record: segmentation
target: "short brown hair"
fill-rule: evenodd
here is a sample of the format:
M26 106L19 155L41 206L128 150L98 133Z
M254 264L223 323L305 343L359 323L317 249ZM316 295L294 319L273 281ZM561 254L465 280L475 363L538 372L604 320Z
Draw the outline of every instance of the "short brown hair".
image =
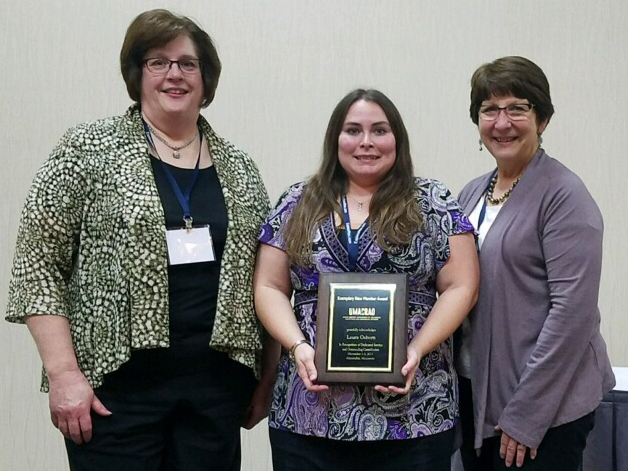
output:
M206 107L213 101L221 72L221 63L216 49L210 36L193 21L187 17L176 15L167 10L161 9L156 9L144 12L137 16L128 27L120 54L120 62L121 70L130 98L139 103L141 96L141 84L144 58L148 50L164 46L182 34L188 36L194 44L198 57L201 62L201 70L203 85L204 99L201 106Z
M495 60L479 67L474 73L471 80L470 109L470 116L474 124L478 125L478 115L482 102L493 96L500 96L511 95L518 98L526 99L533 104L537 119L537 124L549 121L554 112L550 94L550 88L547 78L541 68L528 59L518 56L507 56Z

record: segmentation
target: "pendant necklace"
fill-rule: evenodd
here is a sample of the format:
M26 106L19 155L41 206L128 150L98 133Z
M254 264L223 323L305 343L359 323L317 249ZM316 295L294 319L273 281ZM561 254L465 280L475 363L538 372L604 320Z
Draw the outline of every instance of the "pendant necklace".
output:
M173 146L169 143L161 136L160 136L150 124L146 123L150 132L161 142L173 151L172 157L178 160L180 157L180 153L179 151L189 146L196 140L197 135L196 131L190 140L180 146Z
M362 211L364 204L370 201L370 197L368 200L361 202L352 197L349 197L356 203L356 207L357 211Z

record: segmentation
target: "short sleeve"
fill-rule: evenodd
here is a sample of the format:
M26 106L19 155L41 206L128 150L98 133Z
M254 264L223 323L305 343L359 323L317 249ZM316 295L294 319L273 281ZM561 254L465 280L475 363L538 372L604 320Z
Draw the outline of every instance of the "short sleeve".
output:
M432 237L438 271L445 264L450 255L449 242L449 236L470 232L474 233L474 229L458 202L447 188L438 180L418 178L417 183L419 203L423 211L425 230Z
M258 239L262 243L273 246L285 251L285 242L283 238L283 230L302 194L304 183L302 182L290 186L280 197L274 208L273 208L261 227Z

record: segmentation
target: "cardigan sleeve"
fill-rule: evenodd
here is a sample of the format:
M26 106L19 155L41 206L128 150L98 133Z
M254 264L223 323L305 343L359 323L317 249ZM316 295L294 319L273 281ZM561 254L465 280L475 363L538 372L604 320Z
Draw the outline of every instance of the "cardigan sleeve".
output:
M68 283L72 275L74 262L77 253L84 198L87 187L84 174L84 165L80 157L80 146L74 128L65 134L36 175L30 189L21 215L9 289L6 320L10 322L23 323L25 316L43 314L68 316Z
M571 174L560 177L564 182L553 181L552 185L556 189L541 206L542 223L539 236L545 261L550 300L549 312L514 393L500 416L499 425L505 432L519 442L531 448L538 447L559 409L563 398L582 358L588 347L592 332L598 328L599 316L597 305L601 272L603 225L601 213L593 199L577 176Z

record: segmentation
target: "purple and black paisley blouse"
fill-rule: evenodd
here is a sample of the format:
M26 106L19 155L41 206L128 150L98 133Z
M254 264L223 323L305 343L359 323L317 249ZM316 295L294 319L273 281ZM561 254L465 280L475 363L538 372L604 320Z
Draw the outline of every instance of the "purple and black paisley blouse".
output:
M342 440L357 440L362 441L413 438L442 432L454 426L457 414L455 376L453 369L451 345L450 339L422 358L408 395L381 394L368 386L331 386L329 390L322 392L308 392L285 351L281 354L269 418L269 427L306 435ZM409 277L409 312L407 333L409 342L422 326L436 301L436 276L449 257L448 237L474 230L457 202L443 185L436 180L416 178L417 198L424 217L423 228L414 235L411 243L394 254L385 252L380 248L369 231L362 231L359 241L359 253L356 271L376 273L407 273ZM315 343L316 327L318 275L322 272L348 272L348 255L340 240L331 214L315 232L310 263L307 267L291 266L290 273L294 296L294 313L304 335L311 343ZM290 216L303 191L305 183L299 183L290 187L281 197L262 227L259 240L263 243L283 249L282 229Z

